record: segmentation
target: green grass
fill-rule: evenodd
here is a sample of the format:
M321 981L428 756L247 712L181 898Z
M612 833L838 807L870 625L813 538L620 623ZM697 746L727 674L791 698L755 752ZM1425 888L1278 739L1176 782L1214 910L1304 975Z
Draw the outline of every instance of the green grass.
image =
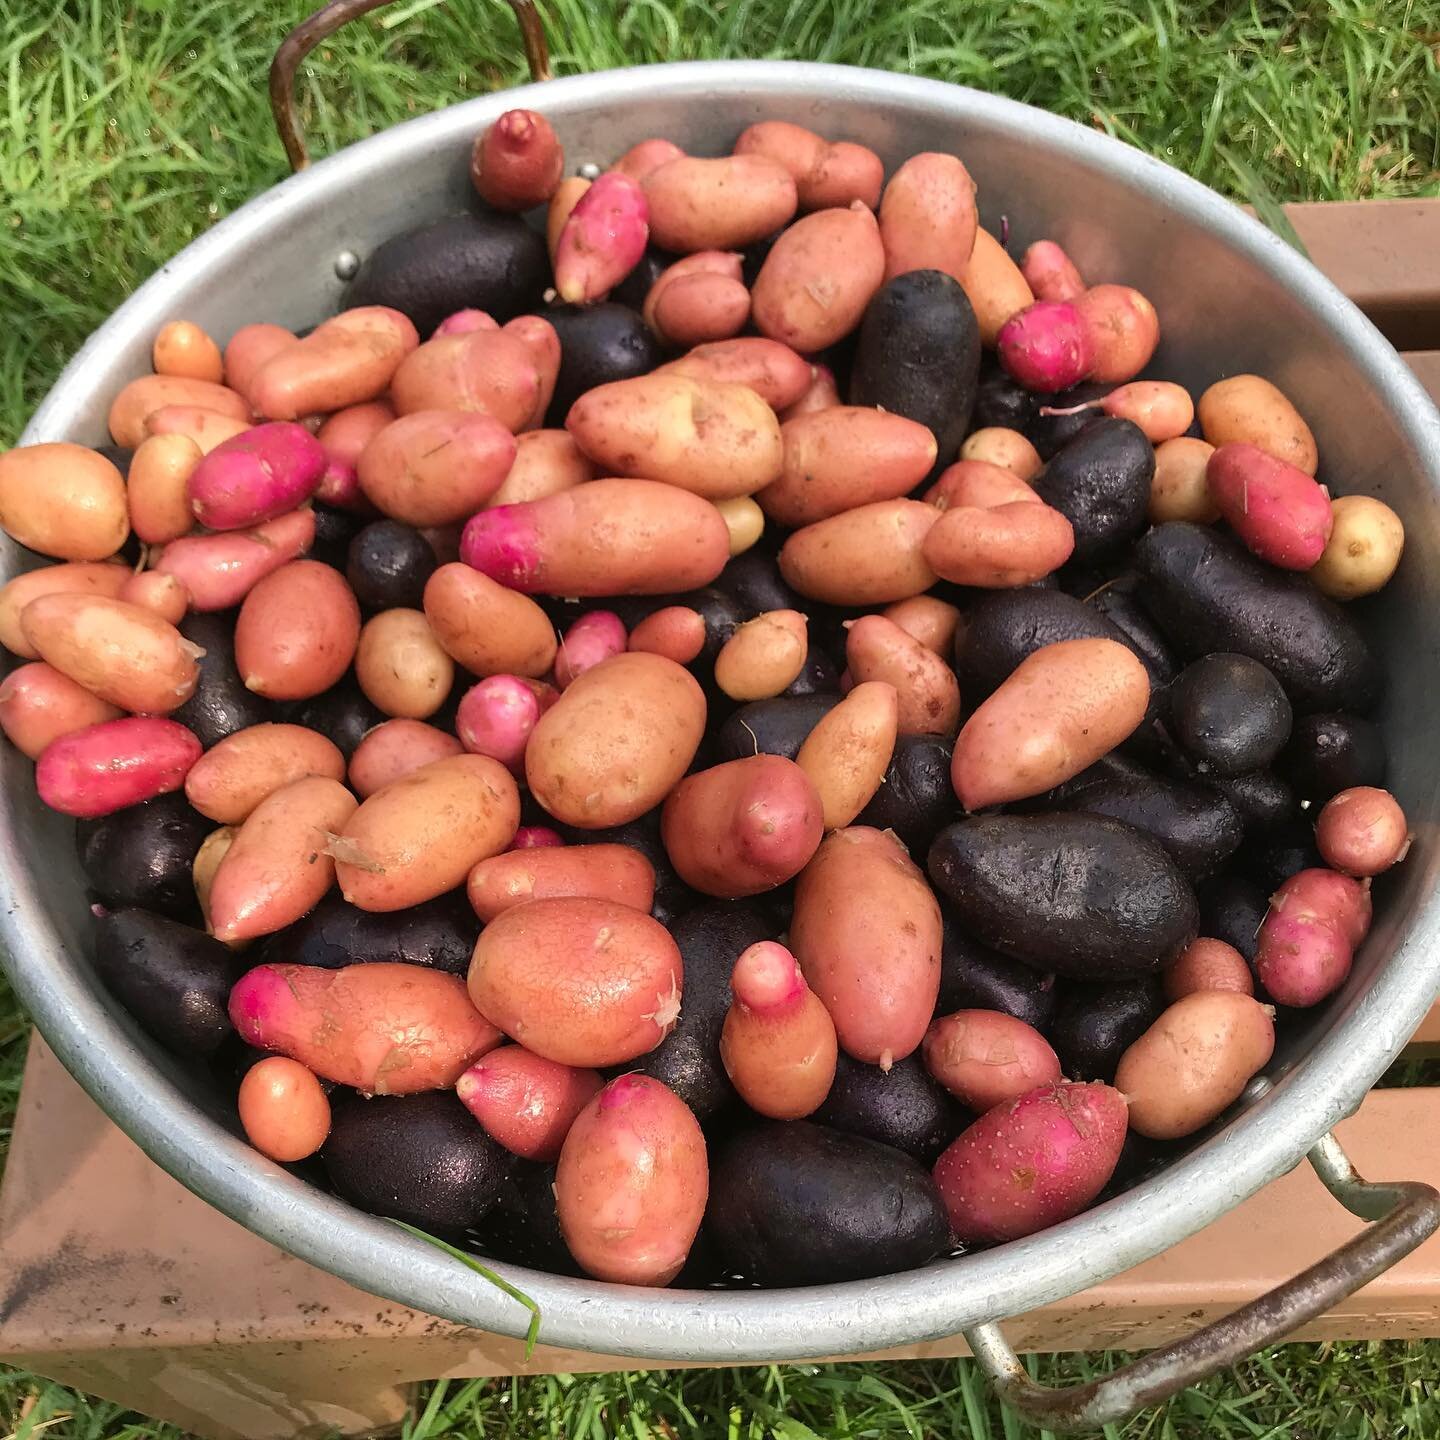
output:
M645 0L547 0L556 73L706 56L797 57L905 70L1005 93L1112 132L1238 198L1329 199L1440 194L1440 0L1312 0L1308 3L1190 3L1184 0ZM282 176L285 163L262 96L270 53L304 4L155 0L5 0L0 26L0 441L10 443L68 355L129 290L206 226ZM1019 1436L1021 1428L994 1405L968 1362L923 1362L436 1383L425 1392L407 1437L467 1436L733 1440ZM1440 1345L1281 1346L1106 1436L1376 1440L1440 1435ZM349 29L314 53L300 86L313 148L327 151L411 115L519 80L523 69L508 8L499 0L402 3ZM176 1433L18 1370L0 1373L0 1436L157 1437ZM8 1139L27 1026L7 992L0 992L0 1136ZM1120 1361L1118 1355L1036 1360L1036 1373L1056 1384Z

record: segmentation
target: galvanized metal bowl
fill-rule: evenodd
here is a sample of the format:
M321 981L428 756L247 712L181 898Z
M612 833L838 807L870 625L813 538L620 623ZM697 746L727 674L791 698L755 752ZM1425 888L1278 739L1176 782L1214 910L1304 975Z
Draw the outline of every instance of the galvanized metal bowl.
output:
M122 383L148 370L151 341L163 321L186 316L222 338L248 320L312 323L336 308L347 251L361 256L399 230L466 204L468 146L476 133L512 105L542 109L560 132L570 164L610 158L646 135L669 135L693 153L723 153L746 124L779 117L873 146L890 165L922 148L959 152L977 179L984 223L1008 214L1012 249L1044 235L1060 239L1087 275L1133 282L1156 302L1165 331L1156 371L1198 390L1223 374L1256 370L1277 382L1313 424L1331 488L1380 495L1405 518L1409 547L1397 581L1364 612L1391 679L1381 716L1392 752L1392 784L1414 822L1415 844L1406 864L1376 887L1376 923L1343 993L1288 1027L1266 1082L1255 1083L1229 1123L1163 1172L1086 1214L1030 1239L875 1281L777 1292L697 1292L632 1289L504 1267L542 1307L542 1338L558 1345L665 1360L768 1361L899 1345L967 1330L997 1372L1005 1367L1004 1344L986 1323L1052 1301L1140 1262L1202 1227L1299 1162L1360 1100L1402 1047L1437 992L1440 783L1431 728L1440 704L1440 660L1430 622L1440 570L1440 419L1413 377L1368 321L1301 257L1227 201L1161 163L1093 131L1001 98L910 77L813 64L694 63L565 79L476 100L402 125L328 159L252 201L168 263L88 340L37 413L23 441L104 442L106 405ZM89 919L69 821L45 811L34 795L30 765L10 747L0 747L0 940L14 985L53 1049L105 1110L164 1168L227 1214L283 1248L372 1292L487 1330L519 1335L528 1319L520 1307L444 1254L296 1179L238 1139L227 1096L197 1094L193 1080L135 1027L97 983L89 958ZM1435 1226L1434 1196L1418 1187L1375 1194L1352 1187L1342 1198L1372 1219L1398 1198L1408 1203L1328 1274L1331 1301ZM1110 1413L1179 1383L1153 1374L1084 1413ZM1234 1332L1190 1346L1212 1368L1240 1343ZM1313 1287L1288 1297L1287 1324L1325 1305ZM12 544L0 554L0 578L29 563ZM1347 1184L1333 1147L1320 1154L1334 1188Z

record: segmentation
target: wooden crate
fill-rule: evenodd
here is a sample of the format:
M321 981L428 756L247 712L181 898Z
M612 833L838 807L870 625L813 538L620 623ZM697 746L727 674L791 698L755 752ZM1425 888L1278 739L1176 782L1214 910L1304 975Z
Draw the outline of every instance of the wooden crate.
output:
M635 1360L540 1347L528 1363L516 1341L451 1324L372 1297L283 1254L210 1208L157 1168L103 1116L36 1037L32 1046L0 1201L0 1355L19 1365L217 1440L367 1433L403 1417L411 1383L433 1377L591 1371L639 1366ZM1005 1324L1016 1349L1045 1351L1152 1346L1180 1336L1296 1273L1354 1233L1356 1226L1304 1167L1273 1184L1203 1232L1150 1261L1064 1301ZM1440 201L1290 206L1290 218L1315 259L1399 347L1440 401ZM1440 1110L1440 1090L1376 1091L1338 1133L1363 1174L1440 1183L1440 1152L1432 1142ZM1440 1236L1300 1334L1303 1339L1440 1335ZM957 1337L866 1358L938 1357L964 1353ZM1440 1048L1439 1008L1417 1031L1416 1045Z

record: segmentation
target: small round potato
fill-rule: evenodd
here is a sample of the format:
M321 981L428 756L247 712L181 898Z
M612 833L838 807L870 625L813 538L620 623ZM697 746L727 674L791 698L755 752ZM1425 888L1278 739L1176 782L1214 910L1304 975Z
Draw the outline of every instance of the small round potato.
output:
M200 326L188 321L173 321L160 328L151 351L155 373L219 383L223 380L223 364L221 352L217 344Z
M329 1101L319 1080L305 1066L287 1057L276 1055L265 1058L249 1069L241 1082L238 1094L239 1115L247 1138L254 1147L269 1158L282 1163L295 1163L317 1153L330 1131L331 1115Z
M743 703L777 696L792 683L804 667L808 652L807 617L794 609L767 612L740 626L725 643L716 658L714 671L716 684L729 698Z
M444 704L455 678L454 661L441 646L424 614L418 610L399 608L379 613L366 622L361 630L354 660L356 678L367 698L387 716L423 720L436 712Z
M1024 481L1033 480L1043 467L1043 461L1031 442L1020 432L1003 427L985 427L974 432L963 442L959 454L961 461L983 461L1011 471Z
M1193 941L1164 971L1164 987L1167 998L1173 1002L1195 992L1219 990L1249 995L1254 994L1254 981L1248 964L1237 949L1224 941L1208 937L1200 937Z
M1378 875L1402 859L1409 845L1409 826L1404 812L1390 792L1375 787L1357 786L1340 792L1325 804L1316 822L1315 839L1317 848L1328 865L1348 875L1363 877Z
M1332 502L1333 527L1322 555L1309 572L1310 579L1324 593L1337 600L1350 600L1376 592L1389 582L1400 562L1405 544L1405 529L1398 515L1383 502L1369 495L1341 496Z

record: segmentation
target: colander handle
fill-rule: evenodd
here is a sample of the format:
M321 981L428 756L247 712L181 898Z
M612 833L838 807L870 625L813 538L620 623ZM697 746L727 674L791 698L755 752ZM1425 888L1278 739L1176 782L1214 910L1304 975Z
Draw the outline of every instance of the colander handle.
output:
M964 1331L970 1348L1001 1400L1033 1423L1057 1430L1087 1429L1118 1420L1169 1397L1277 1341L1305 1323L1320 1316L1406 1256L1440 1227L1440 1191L1419 1182L1368 1182L1358 1174L1333 1134L1326 1134L1306 1156L1323 1183L1346 1209L1371 1223L1368 1228L1316 1264L1225 1317L1184 1338L1153 1351L1112 1373L1074 1387L1054 1388L1035 1383L995 1323Z
M309 149L295 108L294 77L300 64L316 45L352 20L392 2L388 0L332 0L295 27L281 43L272 62L269 78L269 96L276 127L293 172L305 169L310 163ZM531 76L536 82L550 79L547 45L534 0L508 0L518 20Z

